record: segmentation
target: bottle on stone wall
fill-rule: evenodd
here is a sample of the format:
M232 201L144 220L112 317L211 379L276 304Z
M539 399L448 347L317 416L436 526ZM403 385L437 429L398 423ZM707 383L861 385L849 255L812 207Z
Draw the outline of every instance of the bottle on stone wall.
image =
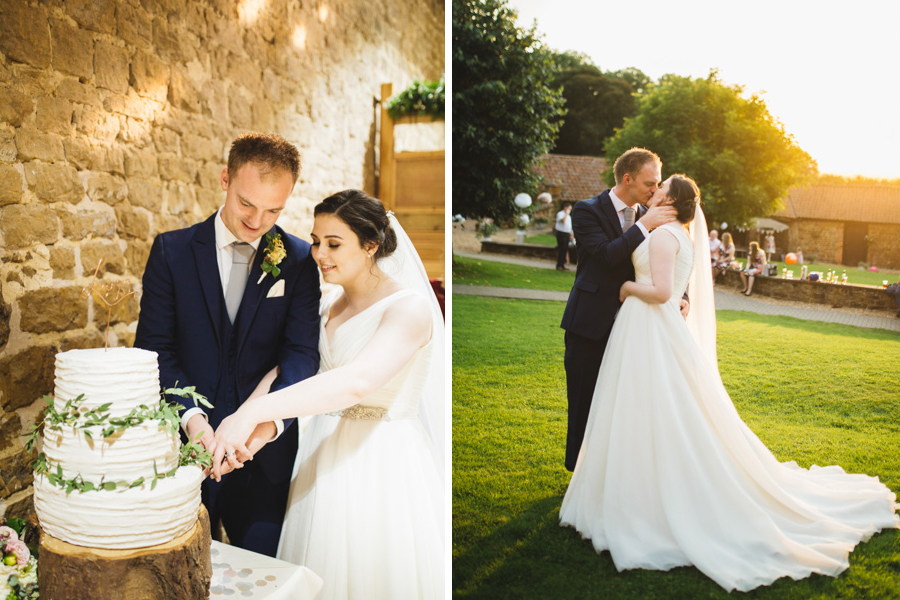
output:
M848 281L848 277L846 271L844 270L842 275L841 282L842 285L846 285Z
M802 280L806 280L808 275L808 266L804 264L801 268L800 279Z
M782 270L782 279L786 279L787 277L787 270L788 269L784 268Z

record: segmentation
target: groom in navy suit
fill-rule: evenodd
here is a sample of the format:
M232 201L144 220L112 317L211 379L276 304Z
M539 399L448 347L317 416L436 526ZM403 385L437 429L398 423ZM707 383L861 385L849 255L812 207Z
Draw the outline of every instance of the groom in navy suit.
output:
M574 470L583 439L600 366L614 320L620 306L619 293L622 283L635 278L631 255L652 229L675 219L675 209L664 206L645 207L661 183L661 160L655 153L639 148L632 148L620 156L614 164L615 186L590 199L577 202L571 212L573 231L576 240L577 264L575 281L567 302L561 325L565 331L565 365L567 382L568 420L565 466L570 471ZM641 376L641 371L636 363L634 376ZM687 305L686 298L682 303L682 310L686 315Z
M234 140L220 178L226 195L224 205L208 219L189 228L162 233L154 241L143 278L143 292L135 346L158 352L162 388L193 386L215 407L209 410L186 398L170 397L184 406L181 423L187 437L209 448L214 438L214 429L251 394L265 374L278 365L281 372L270 388L272 392L314 375L318 371L319 305L320 293L318 272L307 243L274 226L299 175L300 161L296 148L278 135L244 134ZM220 519L232 544L271 556L276 553L297 445L297 424L295 420L260 424L249 443L255 459L217 481L206 479L202 489L203 502L208 509L215 534ZM248 457L227 458L231 467Z

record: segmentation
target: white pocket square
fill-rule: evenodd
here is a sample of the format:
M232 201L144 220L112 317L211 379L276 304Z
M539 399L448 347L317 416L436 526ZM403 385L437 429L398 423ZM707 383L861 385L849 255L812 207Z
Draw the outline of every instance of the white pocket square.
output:
M269 298L280 297L284 297L284 289L285 285L284 283L284 279L280 279L275 282L268 292L266 297Z

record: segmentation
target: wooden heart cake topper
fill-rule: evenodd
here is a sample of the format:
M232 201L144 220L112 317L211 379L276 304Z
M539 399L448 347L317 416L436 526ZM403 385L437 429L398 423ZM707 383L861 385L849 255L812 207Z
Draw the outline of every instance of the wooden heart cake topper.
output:
M127 282L122 281L108 282L99 282L97 278L104 259L101 257L95 270L90 283L82 289L82 297L87 298L92 297L98 302L103 304L107 309L107 322L105 344L105 349L108 349L108 338L111 319L111 315L113 308L123 302L130 296L137 296L137 292L129 289Z

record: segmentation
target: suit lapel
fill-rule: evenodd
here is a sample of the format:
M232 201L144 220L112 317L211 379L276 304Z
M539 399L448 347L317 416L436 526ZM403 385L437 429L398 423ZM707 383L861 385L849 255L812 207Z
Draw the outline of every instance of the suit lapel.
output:
M221 280L219 274L215 237L214 220L214 215L200 225L192 243L192 249L201 290L205 300L218 343L221 337L220 324L223 293Z
M619 237L623 234L622 226L619 220L618 213L612 203L608 190L601 193L599 203L601 212L612 226L612 227Z
M265 237L263 236L258 247L250 272L235 325L238 330L238 353L239 355L262 300L276 280L271 274L266 274L262 281L257 284L263 272L261 267L264 257L267 243ZM275 227L269 233L277 234Z

